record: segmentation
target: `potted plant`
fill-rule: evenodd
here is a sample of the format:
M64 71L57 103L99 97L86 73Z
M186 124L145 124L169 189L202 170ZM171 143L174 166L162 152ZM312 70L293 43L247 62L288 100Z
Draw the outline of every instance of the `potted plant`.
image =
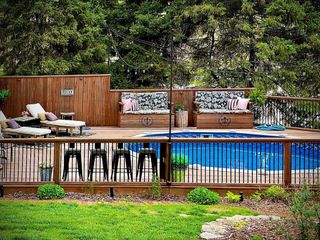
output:
M53 166L49 163L41 163L39 164L40 176L40 180L43 181L51 181L52 173Z
M4 103L8 96L9 96L10 92L9 90L5 89L1 89L0 92L0 104Z
M176 114L175 113L176 119L176 126L181 128L182 127L187 127L188 125L188 111L184 111L184 105L179 103L178 102L175 106Z
M185 177L185 172L189 164L189 161L187 156L179 154L173 154L171 159L172 173L172 178L174 182L183 182Z

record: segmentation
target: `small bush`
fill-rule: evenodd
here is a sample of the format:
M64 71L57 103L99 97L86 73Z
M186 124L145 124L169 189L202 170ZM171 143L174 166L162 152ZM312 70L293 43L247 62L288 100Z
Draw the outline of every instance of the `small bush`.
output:
M253 237L249 239L251 240L263 240L265 239L261 236L253 236Z
M219 194L211 191L206 188L203 188L199 187L201 188L196 188L190 192L187 196L188 201L189 201L200 204L205 205L215 204L220 202L221 200L221 198Z
M309 239L311 240L316 239L320 239L320 204L317 198L316 194L310 191L308 186L305 183L302 190L296 192L293 196L292 203L290 204L290 208L291 212L297 223L301 234L300 239Z
M162 191L162 189L160 183L160 178L154 174L152 176L152 185L150 190L150 194L153 199L160 199Z
M274 200L280 200L284 201L288 200L289 196L289 195L283 187L275 185L274 185L270 187L265 191L263 192L263 196L264 198L268 198Z
M64 189L58 185L54 184L45 184L41 186L38 189L37 193L37 197L42 200L53 199L60 199L64 198L65 194Z
M226 196L230 202L235 203L239 202L241 197L242 196L233 193L229 191L228 191L226 195Z
M262 192L258 191L257 191L251 195L250 198L252 200L258 202L262 200Z

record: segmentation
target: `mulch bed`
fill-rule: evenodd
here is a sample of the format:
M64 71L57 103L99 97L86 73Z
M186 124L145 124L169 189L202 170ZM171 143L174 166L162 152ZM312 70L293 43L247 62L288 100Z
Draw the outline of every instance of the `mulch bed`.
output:
M263 237L263 239L283 240L288 239L298 239L299 231L295 222L290 215L290 210L287 203L280 201L276 202L269 200L264 200L257 202L250 199L246 199L242 202L236 203L229 203L226 198L223 197L222 204L239 207L246 207L256 211L260 214L269 215L273 215L282 217L281 221L275 221L263 219L248 222L240 229L230 229L230 233L229 237L224 239L230 239L234 240L243 239L241 240L250 239L255 236ZM147 203L151 204L168 203L186 203L188 202L185 196L180 196L166 195L157 200L152 199L149 195L118 195L113 198L106 194L95 194L73 193L66 193L65 198L61 201L78 201L84 204L97 203L108 203L131 202L141 204ZM24 200L39 201L35 194L27 194L18 193L11 195L5 195L1 200Z

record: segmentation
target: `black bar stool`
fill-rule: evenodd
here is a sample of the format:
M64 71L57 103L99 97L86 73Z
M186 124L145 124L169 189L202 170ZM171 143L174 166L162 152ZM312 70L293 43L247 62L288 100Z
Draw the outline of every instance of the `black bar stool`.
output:
M130 180L133 181L133 177L131 163L131 159L130 152L129 150L124 148L123 145L123 143L119 143L118 142L117 147L113 152L112 163L112 169L111 180L113 176L114 177L114 181L116 181L118 166L120 158L122 157L124 158L126 163L126 167L128 179L132 179Z
M75 157L78 165L78 171L80 179L83 180L82 169L81 152L81 150L75 148L75 143L70 143L69 146L68 150L65 151L64 158L64 168L63 175L62 179L65 181L67 177L69 170L69 164L70 158L71 158Z
M95 143L95 149L90 150L90 156L88 172L88 180L92 181L92 178L94 166L95 160L97 157L101 157L102 159L104 173L104 177L105 181L107 179L108 181L108 172L107 155L106 150L102 149L101 148L101 143Z
M136 174L136 179L140 173L139 181L141 181L143 168L144 166L144 162L147 157L151 159L152 171L152 173L156 175L157 177L157 161L156 150L150 147L149 143L143 143L143 148L140 148L138 159L138 164Z

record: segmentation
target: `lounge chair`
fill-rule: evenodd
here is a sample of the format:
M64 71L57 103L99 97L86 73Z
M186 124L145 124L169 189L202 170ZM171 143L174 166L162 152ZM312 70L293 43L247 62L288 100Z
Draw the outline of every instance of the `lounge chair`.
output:
M47 129L38 128L28 127L23 127L12 129L14 128L2 128L2 132L8 135L12 135L21 137L22 136L27 136L36 137L43 136L45 137L51 133L51 130ZM7 120L7 119L2 111L0 111L0 121L4 121Z
M67 132L69 128L70 130L70 135L72 135L74 129L79 128L80 130L80 134L82 134L82 129L86 124L86 123L82 121L69 120L65 120L57 119L59 120L51 121L47 120L41 121L40 122L42 126L45 126L50 128L54 128L56 131L56 135L58 135L59 131L59 129L64 128L65 128ZM39 113L44 113L46 112L39 103L35 103L37 104L28 104L26 107L27 109L33 117L35 117L39 118Z

